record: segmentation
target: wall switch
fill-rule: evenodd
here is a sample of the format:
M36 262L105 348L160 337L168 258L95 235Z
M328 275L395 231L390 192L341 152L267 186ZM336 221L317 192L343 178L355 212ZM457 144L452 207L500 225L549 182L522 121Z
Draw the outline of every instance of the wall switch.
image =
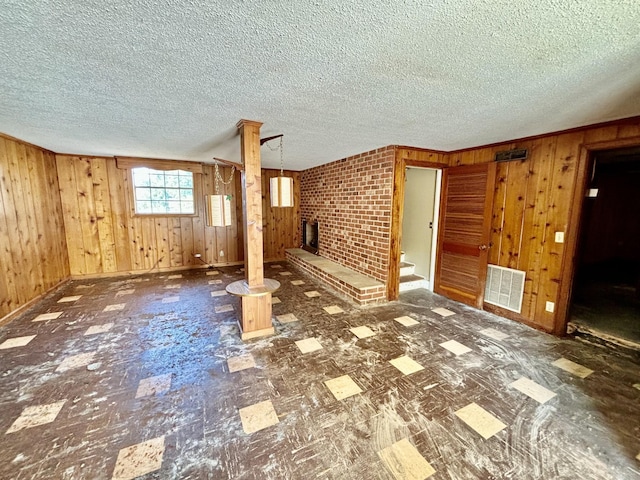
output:
M555 304L554 302L547 301L546 304L546 308L545 308L547 312L553 313L554 312Z
M555 242L558 243L564 243L564 232L560 231L559 232L555 232Z
M197 253L193 255L195 258L201 258L202 255L199 253Z
M224 250L220 250L219 253L219 257L224 257Z
M593 189L588 189L587 193L587 197L594 198L598 196L598 189L596 188L591 188Z

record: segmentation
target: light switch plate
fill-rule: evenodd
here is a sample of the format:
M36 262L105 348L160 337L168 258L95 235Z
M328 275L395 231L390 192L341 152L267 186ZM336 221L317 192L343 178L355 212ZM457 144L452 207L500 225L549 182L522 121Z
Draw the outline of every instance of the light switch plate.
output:
M555 306L554 302L547 301L546 304L546 308L545 308L547 312L553 313L554 311Z
M559 232L555 232L555 242L558 243L563 243L564 241L564 232L560 231Z

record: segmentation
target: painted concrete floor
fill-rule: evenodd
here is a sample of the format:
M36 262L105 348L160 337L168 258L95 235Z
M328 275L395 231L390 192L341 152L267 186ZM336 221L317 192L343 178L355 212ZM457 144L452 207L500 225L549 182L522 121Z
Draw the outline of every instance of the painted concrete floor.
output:
M237 267L68 283L0 330L0 478L5 479L418 479L640 479L640 365L603 348L557 338L419 290L403 294L399 302L359 309L285 262L266 265L266 275L283 283L274 300L276 336L243 343L237 330L238 299L225 294L224 285L243 277Z

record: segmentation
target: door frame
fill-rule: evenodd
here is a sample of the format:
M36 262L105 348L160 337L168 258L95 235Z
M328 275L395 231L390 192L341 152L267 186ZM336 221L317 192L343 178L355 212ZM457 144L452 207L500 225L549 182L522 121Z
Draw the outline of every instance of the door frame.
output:
M443 169L426 166L422 164L418 166L412 165L407 165L404 172L406 180L407 170L412 168L417 169L429 170L434 171L436 175L434 189L434 201L432 225L432 233L430 249L429 278L427 290L433 292L435 269L435 264L437 257L437 253L439 220L441 201L441 185L443 174ZM400 245L402 245L402 240L404 213L404 204L405 198L403 195L403 214L400 220ZM404 194L406 195L406 182Z
M393 181L390 241L388 263L388 273L386 287L387 301L393 301L399 299L399 288L402 229L402 222L404 214L404 202L406 171L407 166L427 168L438 170L437 175L441 179L443 169L449 167L446 162L447 156L446 152L404 147L396 147ZM441 192L438 185L436 202L439 206ZM432 256L437 249L433 248ZM437 234L432 237L437 239ZM431 267L434 268L434 260ZM438 233L436 228L434 233Z
M553 333L557 335L565 335L567 331L567 325L570 319L570 312L577 262L578 244L581 231L583 227L582 221L585 198L588 187L590 172L589 168L592 152L620 148L640 146L640 135L623 139L583 144L581 148L572 205L570 210L568 228L571 232L567 236L566 249L563 257L559 292L557 297L563 301L558 302L558 310Z

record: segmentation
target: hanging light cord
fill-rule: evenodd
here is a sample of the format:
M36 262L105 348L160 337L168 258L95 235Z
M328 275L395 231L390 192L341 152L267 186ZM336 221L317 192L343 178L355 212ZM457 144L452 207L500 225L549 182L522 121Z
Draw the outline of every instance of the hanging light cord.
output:
M280 136L280 141L277 147L273 148L270 146L268 142L267 143L268 148L272 151L274 151L278 149L280 150L280 177L284 176L283 171L283 136Z
M219 194L220 188L219 184L221 183L226 186L231 184L234 178L234 174L236 169L234 165L231 168L231 173L229 178L226 182L220 174L217 162L214 166L215 182L215 186L216 194Z

